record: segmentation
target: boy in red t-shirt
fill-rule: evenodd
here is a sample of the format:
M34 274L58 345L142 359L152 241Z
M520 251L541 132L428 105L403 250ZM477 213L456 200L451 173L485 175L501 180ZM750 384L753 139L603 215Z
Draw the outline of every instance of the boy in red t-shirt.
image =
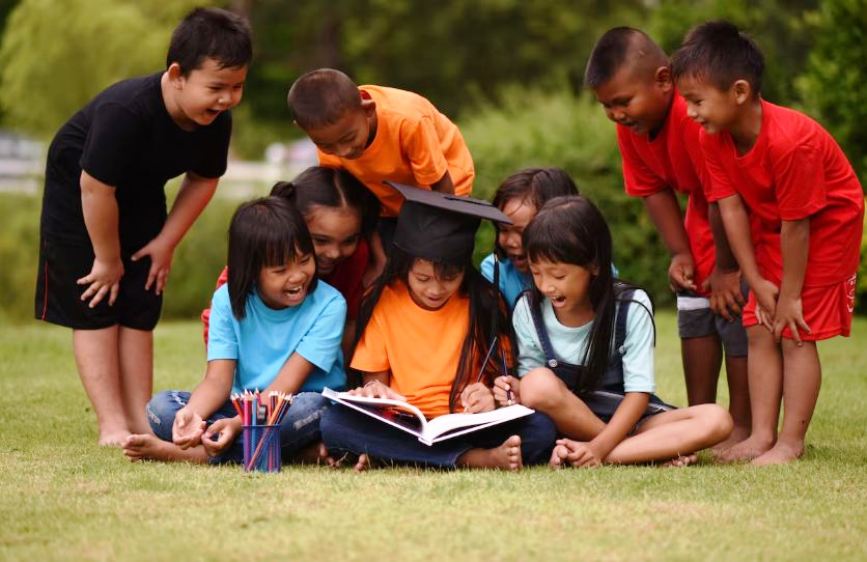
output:
M323 68L306 73L297 79L290 89L287 101L295 122L317 146L321 166L346 169L370 189L380 201L382 209L379 231L381 241L376 237L371 240L376 273L384 266L384 250L390 246L402 200L395 191L384 184L384 180L464 196L470 195L475 174L472 157L457 126L421 95L399 89L368 85L358 86L344 73L333 69Z
M743 315L749 338L749 377L753 424L751 437L725 452L728 460L750 460L758 466L793 461L803 455L805 436L819 392L821 373L816 341L839 335L849 336L854 304L855 274L858 267L863 224L864 202L863 190L847 158L832 137L817 123L801 113L766 102L760 96L764 59L756 44L728 22L704 23L690 32L672 62L677 84L687 102L688 116L703 126L700 141L710 179L707 199L718 202L732 248L751 290ZM777 433L781 397L784 407L782 429Z
M686 104L673 85L667 55L642 31L627 27L617 27L606 32L597 42L587 63L584 83L592 89L610 119L616 123L626 191L631 196L643 198L647 210L672 257L668 273L671 286L677 292L678 324L689 405L715 402L718 378L724 350L730 397L730 412L736 425L731 437L715 448L718 453L746 438L750 430L750 411L747 378L747 337L741 322L735 321L745 300L738 267L729 249L716 205L708 205L702 185L705 180L704 165L698 141L700 126L686 116ZM685 193L689 197L684 218L675 192Z

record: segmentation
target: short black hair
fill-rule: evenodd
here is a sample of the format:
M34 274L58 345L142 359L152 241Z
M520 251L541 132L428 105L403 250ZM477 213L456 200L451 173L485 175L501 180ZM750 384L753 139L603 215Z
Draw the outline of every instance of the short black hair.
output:
M216 60L220 68L239 68L249 65L252 58L252 41L249 23L242 17L229 11L216 8L196 8L187 14L172 34L166 60L166 68L177 62L184 76L201 67L205 59L211 58Z
M672 57L672 73L674 78L689 77L706 80L720 90L728 90L736 80L746 80L751 85L753 96L760 95L765 62L763 55L754 41L731 23L726 21L713 21L701 24L695 27L687 34L682 45Z
M358 87L352 79L341 71L329 68L321 68L306 73L297 79L290 88L287 98L289 109L295 122L304 130L334 124L348 111L361 108L361 98Z
M314 247L304 219L295 207L283 198L271 196L250 201L239 206L232 218L229 230L228 247L228 290L233 313L238 322L244 319L247 299L255 289L262 268L277 266L296 259L297 254L314 254ZM316 286L315 276L310 283L307 294L312 293Z
M649 67L656 68L667 63L667 58L664 51L644 32L635 28L622 26L610 29L598 40L590 54L585 70L584 85L592 89L596 89L612 79L617 72L627 63L633 64L647 62Z
M305 218L318 206L332 208L348 207L358 211L361 221L361 231L364 236L371 235L377 224L380 211L380 204L377 198L354 176L346 170L315 166L303 171L291 181L277 182L272 188L270 194L289 200Z
M495 192L492 203L496 207L503 210L510 201L517 200L531 204L537 212L542 208L547 201L556 197L574 195L579 195L579 188L565 170L555 167L548 168L531 168L523 169L513 174L504 180ZM506 257L506 252L495 239L495 251L500 258Z

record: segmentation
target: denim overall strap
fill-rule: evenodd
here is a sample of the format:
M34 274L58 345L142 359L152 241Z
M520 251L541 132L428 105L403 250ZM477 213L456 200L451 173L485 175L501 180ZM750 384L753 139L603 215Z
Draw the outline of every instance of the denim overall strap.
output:
M526 296L535 330L544 354L547 367L554 369L558 367L559 362L554 353L550 338L544 325L540 308L534 291L531 289L523 292L522 295Z

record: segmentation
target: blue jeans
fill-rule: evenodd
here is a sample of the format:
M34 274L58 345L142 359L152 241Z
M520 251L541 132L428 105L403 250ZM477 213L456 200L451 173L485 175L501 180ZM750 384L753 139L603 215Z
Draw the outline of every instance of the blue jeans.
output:
M414 436L361 413L340 405L336 405L325 413L321 421L322 439L332 456L339 456L346 453L367 454L380 461L390 461L396 464L443 468L455 468L459 457L471 449L480 448L490 449L500 445L512 435L520 435L522 458L525 465L546 463L549 459L556 437L556 429L550 418L538 412L532 415L427 446Z
M321 440L320 427L320 420L324 413L333 406L321 394L313 392L304 392L296 394L290 407L280 425L281 458L285 461L305 447ZM172 427L176 413L188 403L191 393L182 391L163 391L153 397L147 406L147 416L151 427L156 436L165 441L172 442ZM210 463L243 463L243 445L240 437L221 454L210 459ZM229 400L206 420L209 425L220 419L235 417L237 414Z

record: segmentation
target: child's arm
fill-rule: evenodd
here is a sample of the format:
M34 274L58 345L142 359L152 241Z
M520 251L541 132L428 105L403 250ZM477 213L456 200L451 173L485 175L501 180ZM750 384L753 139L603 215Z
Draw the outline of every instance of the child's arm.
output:
M744 302L740 286L740 270L729 245L718 204L710 203L708 210L709 223L713 235L716 259L713 271L710 278L705 281L703 289L711 288L710 305L712 310L729 321L733 320L733 315L739 315Z
M232 384L234 376L236 361L227 359L209 361L205 375L202 381L192 393L187 404L177 412L172 428L173 442L183 449L200 444L204 430L204 421L222 406L231 394Z
M774 336L779 343L784 328L789 327L793 338L798 345L802 344L799 332L799 328L809 334L810 329L804 320L801 299L801 293L805 276L808 256L810 232L810 218L793 221L782 221L781 236L781 245L783 265L783 276L774 318Z
M673 290L683 289L696 290L697 288L693 280L694 276L695 265L690 251L688 239L684 226L680 206L674 193L671 189L666 189L644 198L645 206L671 256L671 260L668 275Z
M777 297L779 290L774 284L761 276L755 258L750 231L750 222L740 196L735 194L719 200L719 207L729 243L742 273L754 294L761 310L757 311L760 322L769 329L773 329L772 321L775 315Z
M368 239L370 250L370 257L368 261L368 265L362 277L362 285L365 290L371 286L384 270L387 259L382 242L381 238L377 230L373 230Z
M583 463L578 466L597 466L602 463L611 451L622 442L634 427L647 407L649 400L649 395L642 392L627 392L610 421L600 433L586 445L591 454L584 455Z
M362 373L363 386L349 392L361 396L375 398L386 398L398 400L406 400L406 398L393 390L389 387L390 371L383 371L379 372L366 372Z
M115 193L115 188L102 182L82 171L80 180L83 218L94 250L95 257L92 268L89 274L77 280L78 285L89 285L82 295L81 300L85 301L90 300L89 307L94 307L108 295L108 304L113 306L119 291L119 283L124 271L121 254L118 224L119 211Z
M218 182L218 178L202 178L188 171L165 223L160 233L132 256L133 262L150 255L151 266L145 286L146 291L154 284L157 295L161 293L166 284L175 248L213 196Z
M431 190L450 194L454 194L455 190L453 182L450 174L447 169L441 179L431 185Z

